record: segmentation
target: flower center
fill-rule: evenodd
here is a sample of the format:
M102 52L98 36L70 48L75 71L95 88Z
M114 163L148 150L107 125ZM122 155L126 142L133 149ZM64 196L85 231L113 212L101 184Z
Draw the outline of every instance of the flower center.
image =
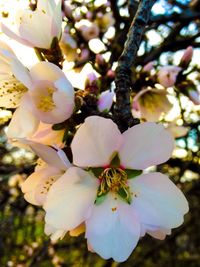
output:
M41 95L39 98L39 101L37 105L37 108L43 111L43 112L47 112L53 110L55 107L55 103L53 101L53 94L55 91L55 89L51 87L49 87L48 89L47 87L46 93L45 95Z
M126 172L123 170L119 168L106 168L101 174L99 177L100 181L100 185L98 189L97 196L97 198L103 196L109 192L110 191L118 195L122 198L128 203L130 204L131 202L131 193L127 182L128 178Z

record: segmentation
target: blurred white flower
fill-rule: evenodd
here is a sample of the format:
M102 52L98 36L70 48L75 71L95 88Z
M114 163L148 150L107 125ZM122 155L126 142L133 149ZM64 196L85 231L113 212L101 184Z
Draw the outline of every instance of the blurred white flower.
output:
M76 23L75 26L81 33L81 34L86 41L88 41L92 39L97 38L99 35L99 28L96 24L89 21L90 20L83 19L82 20Z
M172 105L169 101L167 97L167 92L164 90L159 89L147 88L148 89L143 89L133 98L132 109L133 114L145 119L148 121L158 121L161 115L168 112L172 107ZM137 112L137 114L134 113Z

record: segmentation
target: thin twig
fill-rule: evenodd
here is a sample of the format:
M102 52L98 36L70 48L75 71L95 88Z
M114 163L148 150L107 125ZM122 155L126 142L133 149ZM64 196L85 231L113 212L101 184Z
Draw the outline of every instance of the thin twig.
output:
M115 120L119 127L122 132L128 128L140 122L134 119L131 112L130 103L130 97L131 75L131 67L133 66L141 40L145 27L149 19L152 7L156 0L142 0L139 5L137 12L133 20L128 33L128 37L123 51L118 61L118 66L116 70L116 78L115 82L116 86L115 92L116 92L115 118Z

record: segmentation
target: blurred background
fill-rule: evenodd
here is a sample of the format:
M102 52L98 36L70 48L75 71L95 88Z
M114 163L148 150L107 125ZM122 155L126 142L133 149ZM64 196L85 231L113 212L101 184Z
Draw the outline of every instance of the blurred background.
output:
M200 267L200 261L200 181L199 177L200 165L200 127L199 123L200 115L199 95L200 85L200 1L174 0L162 0L156 2L152 10L152 14L148 28L145 32L136 61L136 67L133 71L136 81L141 75L141 68L149 62L154 62L156 71L158 66L173 65L178 65L185 49L189 46L193 47L194 53L187 71L187 81L194 89L196 93L196 103L181 86L177 85L178 91L172 87L167 89L169 101L173 107L159 120L171 129L176 139L176 146L172 158L167 162L157 167L157 170L167 174L185 194L189 202L190 212L186 215L184 224L177 229L173 230L171 235L163 241L156 240L147 236L143 238L128 260L123 263L116 263L111 260L105 261L95 254L88 252L86 243L83 234L77 238L67 236L61 241L53 244L44 233L44 214L43 210L27 203L24 199L20 187L23 181L33 172L37 157L31 152L24 149L15 147L6 137L6 129L12 116L13 110L0 109L0 267L62 267L66 266L79 267L114 267L119 266L134 267ZM103 1L69 0L71 1L63 1L63 14L65 22L69 25L70 30L77 45L71 45L71 58L66 59L68 69L81 71L88 61L101 77L105 76L97 59L97 54L102 55L105 62L113 71L116 62L123 49L126 35L132 18L136 11L138 2L125 0ZM112 14L112 22L105 24L106 29L102 28L98 36L97 46L80 37L76 31L75 20L88 19L92 21L96 13L107 14ZM37 2L25 0L0 0L0 14L3 22L12 25L16 10L30 6L33 11ZM36 60L32 51L7 38L1 32L0 37L8 42L16 52L18 57L27 65L33 64ZM83 50L88 53L86 58L81 57ZM97 52L94 47L105 46ZM65 42L65 49L69 49L69 43Z

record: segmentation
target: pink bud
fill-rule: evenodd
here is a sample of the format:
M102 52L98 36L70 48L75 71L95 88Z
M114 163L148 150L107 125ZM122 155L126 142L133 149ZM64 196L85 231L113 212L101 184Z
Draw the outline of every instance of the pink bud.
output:
M87 80L90 84L90 85L97 80L97 78L95 74L94 73L90 73L88 74L87 75Z
M193 48L194 47L190 46L189 47L188 46L186 50L185 50L180 62L180 66L185 67L187 67L191 60L193 55Z
M148 63L143 67L142 71L145 72L149 72L153 69L154 65L154 64L152 61Z
M89 20L91 20L93 16L93 13L89 11L86 13L86 18Z
M110 69L110 70L107 71L107 77L113 80L115 77L115 72L114 71Z
M98 12L97 14L97 18L102 18L103 17L103 13L102 12Z
M99 65L104 65L105 64L105 60L101 54L97 54L96 57L96 63Z
M99 90L97 81L98 79L95 74L96 73L90 73L86 75L88 76L87 77L85 81L85 91L89 92L89 93L97 95L98 94L98 90Z
M105 111L109 111L111 107L113 102L114 92L109 90L105 90L107 91L102 92L100 95L98 102L98 110L101 112Z
M89 57L89 50L87 48L83 48L81 52L79 60L83 60L83 61L88 59Z
M63 8L64 13L66 17L71 17L72 15L72 8L69 3L66 3L66 1L64 1Z

